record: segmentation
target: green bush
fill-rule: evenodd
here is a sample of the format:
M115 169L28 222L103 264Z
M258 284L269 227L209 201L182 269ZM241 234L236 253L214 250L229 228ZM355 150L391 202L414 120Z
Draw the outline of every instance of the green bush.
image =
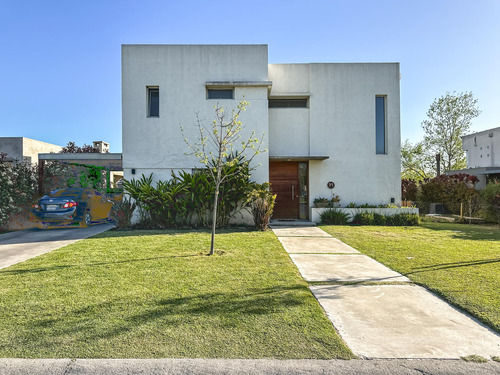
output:
M215 189L215 182L208 170L199 170L194 173L180 172L177 176L172 172L172 179L165 181L158 181L154 187L152 173L149 177L143 176L138 180L123 181L124 191L136 201L142 217L141 225L150 228L164 228L190 226L210 227L211 223L211 213L213 209ZM228 225L230 218L248 206L250 202L247 198L256 185L250 181L250 170L248 164L243 158L239 159L232 157L235 162L230 165L226 165L222 170L223 182L220 186L216 223L216 227L223 227Z
M123 198L121 202L115 203L112 209L111 213L111 217L115 223L115 224L118 229L127 229L131 227L131 222L133 214L136 208L136 204L128 198Z
M270 191L270 183L265 183L263 184L256 184L254 189L249 196L248 200L250 203L255 226L262 231L266 230L273 212L274 206L275 206L276 194L272 194Z
M376 213L373 213L373 225L378 225L382 226L386 225L387 218L384 215Z
M344 225L348 224L348 223L350 216L349 214L345 213L340 210L332 209L326 209L320 213L320 216L321 224L336 225Z
M357 213L354 217L352 222L353 224L362 225L373 225L374 223L374 214L372 213L367 212L363 212L361 213Z
M498 222L500 228L500 181L494 181L488 183L481 193L482 206L485 218L485 219Z
M391 216L386 217L386 224L390 226L418 226L420 223L420 219L419 215L415 214L411 214L404 213Z
M473 186L479 181L476 176L465 174L455 174L453 175L441 175L432 179L424 181L420 186L417 195L417 203L421 214L429 213L429 203L443 203L447 212L459 215L461 202L465 206L472 202L477 193Z

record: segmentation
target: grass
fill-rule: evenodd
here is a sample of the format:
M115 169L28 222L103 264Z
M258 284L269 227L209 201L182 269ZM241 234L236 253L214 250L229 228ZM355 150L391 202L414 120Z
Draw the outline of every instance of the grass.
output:
M231 358L354 358L352 354L342 341L272 232L240 231L227 231L217 235L216 247L221 255L209 257L203 254L209 247L210 235L206 232L158 231L110 231L0 271L0 357L47 358L151 358L174 357Z
M456 224L425 222L419 227L334 226L323 226L324 230L358 250L406 276L416 283L427 287L451 303L468 312L500 333L500 231L497 227L475 226Z

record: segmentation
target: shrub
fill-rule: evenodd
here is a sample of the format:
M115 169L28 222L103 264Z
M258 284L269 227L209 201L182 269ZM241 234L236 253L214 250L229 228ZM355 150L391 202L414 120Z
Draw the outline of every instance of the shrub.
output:
M132 201L128 198L123 198L121 202L115 203L112 209L111 213L111 217L114 221L117 228L120 229L126 229L131 227L131 222L133 214L136 208L136 203Z
M363 212L361 213L357 213L354 217L352 222L353 224L364 225L373 225L374 221L374 213Z
M481 197L484 214L486 219L489 220L498 222L500 228L500 181L494 181L488 183L481 193Z
M402 214L398 214L391 216L386 217L386 219L387 225L394 226L418 226L420 223L420 219L419 215L415 214L400 213Z
M320 213L321 224L338 225L346 225L348 222L350 217L349 214L345 213L340 210L332 209L327 209Z
M476 196L478 192L474 189L474 185L479 181L476 176L465 174L455 174L453 175L441 175L432 179L424 181L421 185L417 197L417 202L421 213L429 213L429 203L443 203L447 211L456 214L460 213L460 203L467 205L474 200L474 196Z
M378 225L382 226L386 225L386 216L377 213L373 213L373 225Z
M250 202L254 223L257 228L263 231L266 230L273 212L274 207L276 198L276 194L272 194L270 191L270 183L265 183L263 184L256 184L254 189L248 197L248 201Z

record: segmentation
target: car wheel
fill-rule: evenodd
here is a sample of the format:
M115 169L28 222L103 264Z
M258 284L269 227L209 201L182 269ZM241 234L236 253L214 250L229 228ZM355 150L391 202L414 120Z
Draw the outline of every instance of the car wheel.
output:
M90 226L92 222L92 219L89 211L86 211L84 215L84 221L86 226Z

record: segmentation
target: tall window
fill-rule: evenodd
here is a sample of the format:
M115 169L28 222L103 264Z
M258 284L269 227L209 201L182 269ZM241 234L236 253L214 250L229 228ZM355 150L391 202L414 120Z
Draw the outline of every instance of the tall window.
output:
M148 87L147 89L148 103L148 117L159 117L159 88L157 87Z
M386 97L382 96L377 96L376 99L376 154L386 154L386 113L385 115L386 109Z

